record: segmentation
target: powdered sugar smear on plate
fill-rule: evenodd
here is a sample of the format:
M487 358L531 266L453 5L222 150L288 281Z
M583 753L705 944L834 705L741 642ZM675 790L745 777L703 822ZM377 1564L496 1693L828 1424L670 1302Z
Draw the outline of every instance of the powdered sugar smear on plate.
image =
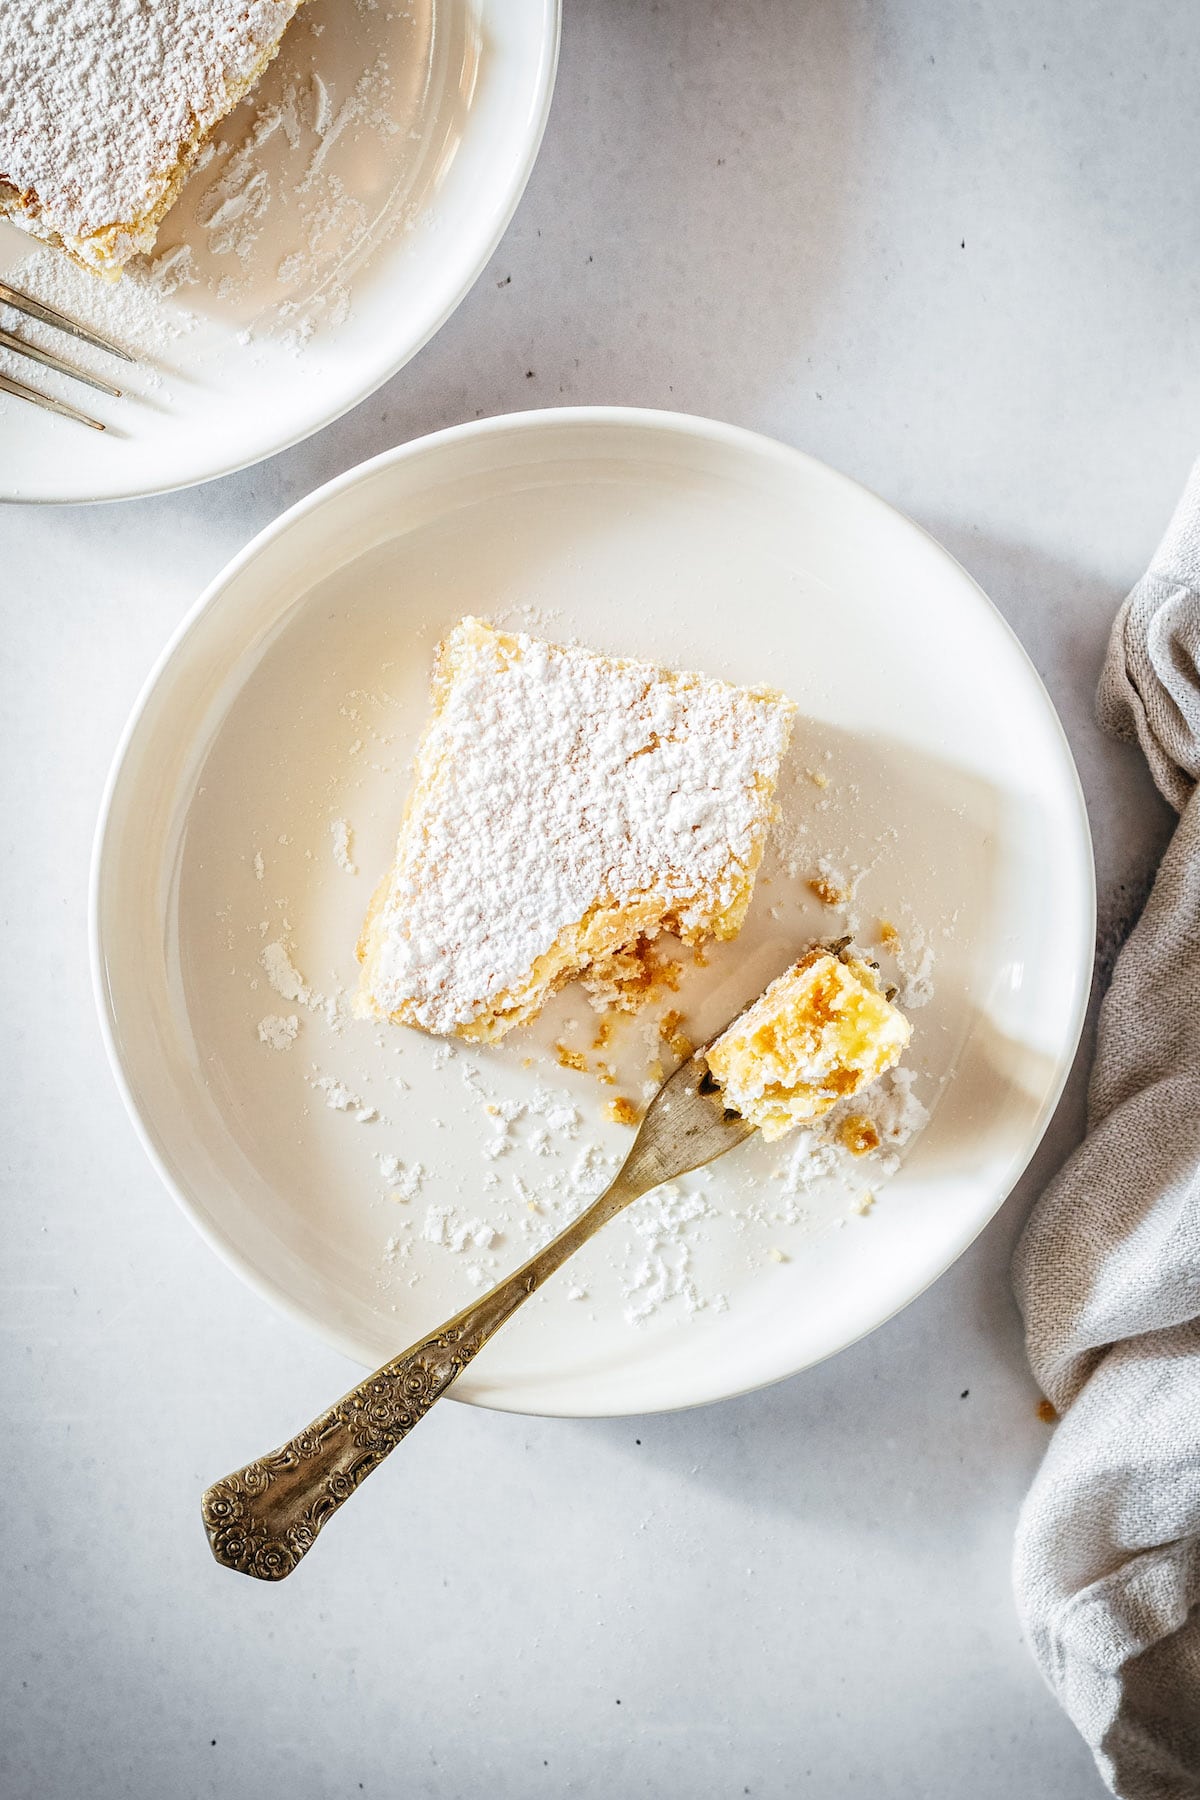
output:
M318 71L290 75L279 97L260 105L241 140L217 144L214 170L192 210L210 264L221 267L213 291L218 300L244 305L266 273L259 265L267 219L287 205L292 216L291 247L274 262L275 303L242 328L242 341L249 343L257 332L269 332L299 350L320 324L338 326L349 316L352 295L345 275L353 264L352 248L369 238L376 221L371 208L330 165L331 152L342 136L366 133L382 144L402 129L391 109L393 83L387 59L379 58L362 72L351 91L339 101ZM182 280L192 285L202 279L197 259L188 246L162 251L145 272L152 283L162 268L172 293ZM265 150L278 135L288 147L283 178L276 174Z
M661 1186L636 1203L630 1214L633 1236L632 1249L621 1269L623 1314L629 1325L641 1325L664 1306L678 1301L677 1311L690 1318L712 1307L716 1312L728 1309L724 1293L704 1294L697 1284L694 1252L696 1232L688 1229L715 1216L714 1209L701 1191L673 1183Z
M338 1078L315 1072L309 1077L310 1085L324 1097L325 1103L331 1109L348 1114L360 1123L374 1123L379 1117L377 1109L362 1098Z
M338 866L347 874L356 875L358 871L351 854L352 838L352 830L346 819L340 818L333 821L331 825L332 846L334 859Z
M889 1071L861 1093L840 1103L812 1126L788 1137L779 1147L784 1153L773 1174L783 1194L792 1197L812 1192L820 1183L833 1179L854 1196L865 1189L873 1194L900 1166L899 1152L927 1122L930 1113L914 1091L917 1075L912 1069L902 1066Z
M279 940L264 946L259 960L273 989L285 999L308 1005L313 1001L312 993L299 970L295 967L287 947Z
M290 1050L296 1039L299 1029L299 1018L294 1014L285 1016L276 1014L263 1016L258 1023L258 1037L261 1042L278 1051Z

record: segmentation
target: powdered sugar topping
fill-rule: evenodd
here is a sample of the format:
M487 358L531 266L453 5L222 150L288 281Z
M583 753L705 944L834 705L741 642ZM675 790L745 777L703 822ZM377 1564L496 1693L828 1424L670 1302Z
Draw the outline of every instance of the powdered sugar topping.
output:
M488 1001L516 987L562 934L601 906L625 906L642 899L672 914L683 932L701 932L743 892L765 834L771 791L790 726L792 705L768 690L741 689L697 676L670 676L647 662L613 662L585 650L555 646L522 635L506 639L465 619L446 642L440 709L428 729L418 760L419 797L406 825L380 923L380 949L370 997L385 1014L406 1006L425 1029L446 1032L476 1015Z
M181 154L227 111L281 37L299 0L76 0L6 0L0 8L0 179L34 200L39 234L54 232L72 240L137 221L153 209L170 188ZM126 251L146 247L134 234Z

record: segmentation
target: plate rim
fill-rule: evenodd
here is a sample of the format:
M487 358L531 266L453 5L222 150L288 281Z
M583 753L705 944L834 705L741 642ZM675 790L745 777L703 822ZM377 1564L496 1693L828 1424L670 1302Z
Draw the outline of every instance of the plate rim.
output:
M101 897L112 808L128 753L154 691L199 620L258 556L299 521L381 470L462 440L582 426L642 430L698 439L818 473L922 538L957 574L975 605L1006 633L1049 718L1062 751L1077 827L1070 853L1078 865L1081 911L1075 922L1080 953L1073 971L1070 1020L1054 1073L1023 1145L1010 1164L987 1214L953 1239L947 1253L930 1275L871 1325L789 1371L709 1397L655 1405L631 1413L595 1408L528 1406L497 1395L448 1394L461 1403L530 1417L621 1418L689 1410L757 1392L816 1367L883 1327L933 1286L991 1224L1036 1156L1075 1065L1090 1000L1096 933L1097 898L1093 842L1081 779L1066 731L1044 681L1013 627L970 574L931 532L860 482L808 452L750 428L685 412L621 405L582 405L531 409L465 421L407 441L368 458L301 497L260 530L213 577L170 634L143 681L115 747L98 810L88 881L88 944L91 980L99 1027L108 1063L136 1136L163 1185L207 1245L250 1290L361 1368L368 1367L349 1337L320 1320L241 1256L184 1192L140 1112L121 1053L106 975Z
M371 398L429 344L474 289L509 228L534 171L550 117L561 50L563 0L538 0L543 12L542 37L530 126L508 198L494 217L490 232L483 238L469 273L422 333L366 385L269 450L227 462L209 472L150 486L132 485L102 496L79 491L55 496L0 492L0 506L104 506L186 491L259 466L309 440Z

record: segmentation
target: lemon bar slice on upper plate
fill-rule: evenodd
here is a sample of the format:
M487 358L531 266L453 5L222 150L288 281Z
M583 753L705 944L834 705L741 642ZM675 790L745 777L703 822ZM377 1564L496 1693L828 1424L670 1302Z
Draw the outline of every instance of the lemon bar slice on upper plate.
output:
M393 867L376 892L359 945L359 1012L477 1041L493 1039L532 1018L565 981L667 929L692 944L735 936L748 908L773 809L772 796L795 708L769 688L747 688L495 630L466 617L439 646L433 683L434 714L421 743Z
M52 0L0 0L0 214L93 271L115 278L128 258L153 246L158 224L175 200L204 140L260 78L302 0Z
M775 981L704 1053L710 1073L721 1086L724 1102L769 1139L778 1138L795 1125L819 1118L841 1099L858 1092L898 1062L910 1040L911 1025L880 986L876 966L840 947L816 946Z

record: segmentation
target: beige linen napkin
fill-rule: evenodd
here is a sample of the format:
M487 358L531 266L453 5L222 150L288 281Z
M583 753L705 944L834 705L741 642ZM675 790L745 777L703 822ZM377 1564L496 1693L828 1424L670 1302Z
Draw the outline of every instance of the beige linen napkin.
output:
M1099 721L1114 734L1140 743L1159 789L1181 816L1143 913L1120 954L1102 1011L1089 1095L1087 1138L1037 1205L1017 1250L1013 1274L1034 1373L1062 1417L1019 1519L1015 1564L1017 1600L1034 1654L1049 1683L1090 1746L1106 1782L1124 1800L1200 1800L1200 792L1200 462L1153 562L1115 620L1099 694Z

